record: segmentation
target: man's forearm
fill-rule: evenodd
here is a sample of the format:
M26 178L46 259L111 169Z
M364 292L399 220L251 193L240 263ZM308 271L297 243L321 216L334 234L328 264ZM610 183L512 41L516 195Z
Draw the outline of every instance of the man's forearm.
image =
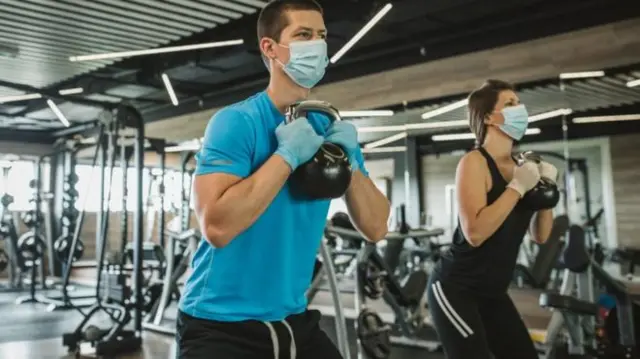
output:
M553 225L553 209L548 209L537 211L531 227L532 233L532 237L534 241L541 244L547 241L551 233Z
M388 232L388 228L387 224L390 211L390 205L387 199L379 190L372 181L359 171L353 173L351 184L348 189L345 196L348 210L356 226L362 233L365 237L371 241L376 242L384 238Z
M291 172L291 168L280 155L273 155L253 174L232 186L224 192L222 196L214 202L207 204L205 212L205 222L208 239L217 238L217 242L225 245L236 236L254 223L270 204L286 182Z

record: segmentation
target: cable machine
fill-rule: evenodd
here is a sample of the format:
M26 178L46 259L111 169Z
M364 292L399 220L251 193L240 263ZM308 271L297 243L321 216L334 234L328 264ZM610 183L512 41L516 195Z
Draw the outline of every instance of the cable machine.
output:
M142 267L142 246L144 231L143 177L145 142L144 131L144 122L139 112L133 107L120 105L113 114L102 121L94 158L98 160L104 191L100 191L101 195L96 246L97 268L97 284L95 296L95 304L85 313L79 308L75 308L85 316L73 332L63 334L63 345L73 352L79 353L80 344L86 342L94 347L98 356L113 356L138 350L142 345L142 307L143 303L142 288L143 284ZM130 270L118 260L105 261L109 224L109 214L113 173L118 150L125 146L130 147L133 140L133 159L135 171L135 184L132 188L136 194L133 201L132 266ZM86 211L81 210L70 248L75 248L79 240L80 228ZM68 277L73 258L68 256L66 277ZM103 322L106 317L111 323L107 328ZM120 158L122 162L127 162L125 158Z

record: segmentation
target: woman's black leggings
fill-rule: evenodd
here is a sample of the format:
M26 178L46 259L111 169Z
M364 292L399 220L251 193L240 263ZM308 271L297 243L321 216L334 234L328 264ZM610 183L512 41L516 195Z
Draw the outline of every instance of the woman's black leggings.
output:
M538 355L527 329L512 301L507 293L496 297L481 297L471 292L444 283L433 277L429 284L428 293L429 308L433 322L448 359L516 359L538 359Z

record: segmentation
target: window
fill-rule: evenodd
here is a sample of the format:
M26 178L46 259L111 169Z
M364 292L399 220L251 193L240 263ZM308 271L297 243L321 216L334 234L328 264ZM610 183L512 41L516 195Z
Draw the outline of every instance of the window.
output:
M79 196L76 203L76 207L80 210L84 208L87 212L97 212L100 208L100 171L99 167L93 167L86 165L76 165L76 172L78 179L76 186ZM123 178L123 173L121 168L114 168L111 178L111 187L109 184L110 180L109 176L109 172L105 169L105 185L103 188L105 199L109 196L110 201L110 211L122 211L122 197L124 193L122 184ZM127 211L135 211L136 187L137 181L135 168L129 168L127 174ZM149 172L145 169L143 172L143 203L146 203L149 190ZM109 195L109 187L112 193Z
M29 202L32 197L33 199L34 191L30 186L30 182L35 178L35 163L32 161L16 161L12 163L6 179L4 175L0 175L0 192L7 193L14 197L14 202L9 208L13 211L24 211L34 209L34 204ZM48 191L49 169L49 165L45 163L42 167L42 177L41 181L43 185L43 191Z

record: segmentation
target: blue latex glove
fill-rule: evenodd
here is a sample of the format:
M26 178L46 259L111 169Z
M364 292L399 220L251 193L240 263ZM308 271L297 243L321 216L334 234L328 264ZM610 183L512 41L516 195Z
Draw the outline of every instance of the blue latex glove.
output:
M323 137L317 134L309 122L307 118L301 117L294 120L288 124L282 123L276 128L275 132L278 142L278 147L275 153L281 156L289 165L293 171L300 165L310 160L315 154L324 141Z
M360 149L356 128L352 123L344 121L335 121L329 128L325 136L325 140L338 145L342 147L345 152L354 171L362 168L361 160L362 156L358 156Z

